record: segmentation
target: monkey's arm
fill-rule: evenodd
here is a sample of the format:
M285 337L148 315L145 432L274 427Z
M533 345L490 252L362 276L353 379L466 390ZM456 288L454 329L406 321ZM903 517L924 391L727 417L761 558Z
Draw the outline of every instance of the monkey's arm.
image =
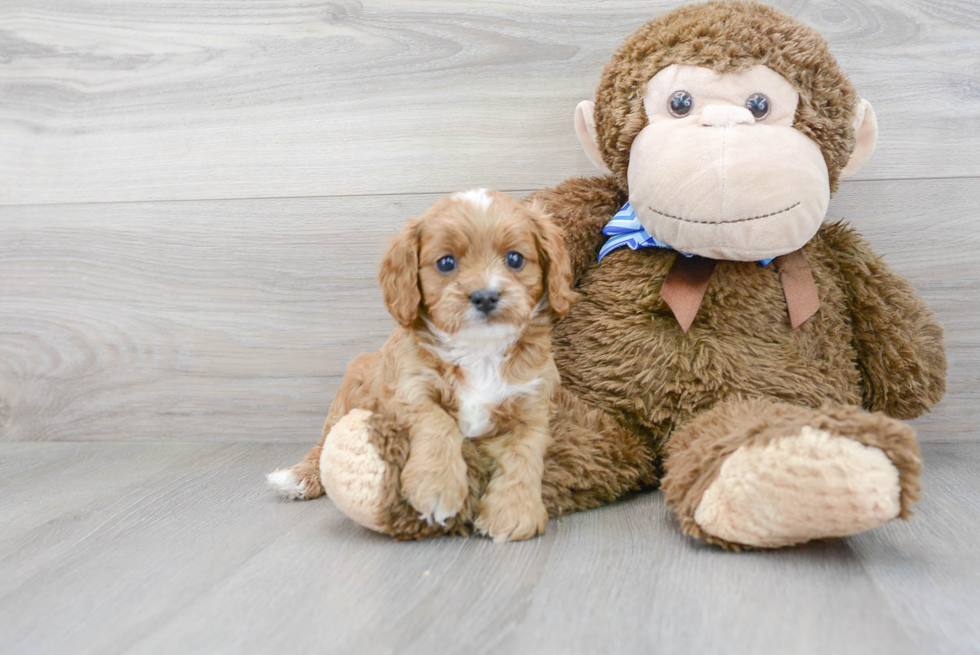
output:
M590 266L596 263L599 249L607 238L601 231L604 226L627 201L627 195L619 190L612 177L581 177L567 180L554 187L534 192L524 199L528 203L536 203L546 212L550 214L563 231L565 244L571 260L573 275L573 283L577 284L580 277Z
M853 229L840 223L825 226L820 232L834 251L847 289L853 324L854 340L863 381L863 406L870 411L883 411L890 416L905 420L919 416L940 400L945 393L946 361L942 329L908 281L892 272L881 259Z

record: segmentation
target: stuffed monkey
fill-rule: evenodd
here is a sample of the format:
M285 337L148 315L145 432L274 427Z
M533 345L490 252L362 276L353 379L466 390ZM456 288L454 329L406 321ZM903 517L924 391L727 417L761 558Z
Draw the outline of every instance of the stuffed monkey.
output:
M942 331L908 282L893 273L852 228L840 222L824 222L830 195L872 155L878 130L873 108L858 96L817 32L783 12L755 2L721 1L683 7L649 21L626 39L604 71L594 101L579 104L574 125L587 153L605 176L573 179L529 197L561 223L581 300L553 329L554 356L563 380L550 416L554 440L545 462L543 497L551 516L591 508L659 485L685 533L727 548L774 548L865 531L897 517L907 518L919 492L920 457L913 430L905 423L941 400L946 368ZM395 419L334 401L321 442L300 465L275 473L296 498L329 495L353 520L401 540L471 532L477 504L494 471L479 439L464 444L471 492L463 508L443 525L425 523L399 492L399 473L407 458L408 438Z

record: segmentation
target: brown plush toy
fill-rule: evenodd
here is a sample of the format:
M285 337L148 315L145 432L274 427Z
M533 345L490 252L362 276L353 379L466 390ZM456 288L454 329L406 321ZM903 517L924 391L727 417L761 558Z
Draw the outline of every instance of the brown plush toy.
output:
M816 32L783 12L757 3L726 1L689 6L661 15L629 36L604 71L594 102L582 102L576 113L576 129L592 161L609 174L603 177L573 179L531 197L562 225L581 301L554 328L554 355L564 383L550 415L554 442L546 457L542 495L551 516L592 508L659 484L685 533L728 548L771 548L857 533L908 514L919 493L920 458L913 430L902 421L919 416L943 396L946 365L942 331L908 282L892 273L849 226L823 222L831 192L871 156L877 132L874 111L859 97ZM464 444L471 492L463 509L443 526L426 524L402 497L398 477L407 457L408 437L394 422L359 410L355 421L334 406L322 441L302 463L274 475L299 498L322 496L321 475L338 507L367 527L403 539L470 533L476 506L492 474L485 444L471 439Z

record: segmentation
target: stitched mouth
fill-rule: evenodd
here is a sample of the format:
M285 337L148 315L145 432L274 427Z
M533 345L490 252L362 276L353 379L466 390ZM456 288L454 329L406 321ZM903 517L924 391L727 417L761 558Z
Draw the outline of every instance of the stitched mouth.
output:
M671 215L649 206L647 208L652 212L670 219L688 223L699 224L729 224L740 223L758 220L770 217L790 211L801 204L799 201L783 209L761 215L725 221L713 221L692 219Z

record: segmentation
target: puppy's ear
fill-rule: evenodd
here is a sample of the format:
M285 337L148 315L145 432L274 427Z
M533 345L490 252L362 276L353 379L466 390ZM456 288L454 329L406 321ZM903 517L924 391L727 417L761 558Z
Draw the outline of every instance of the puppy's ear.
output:
M544 270L549 303L553 312L560 318L565 316L571 307L578 299L578 294L572 290L572 272L570 260L565 247L561 230L541 209L536 203L525 208L535 228L535 234Z
M418 219L410 219L404 229L390 241L387 251L382 261L378 278L383 294L385 304L388 310L398 323L404 327L410 326L417 318L421 301L418 275L419 267L420 225Z

